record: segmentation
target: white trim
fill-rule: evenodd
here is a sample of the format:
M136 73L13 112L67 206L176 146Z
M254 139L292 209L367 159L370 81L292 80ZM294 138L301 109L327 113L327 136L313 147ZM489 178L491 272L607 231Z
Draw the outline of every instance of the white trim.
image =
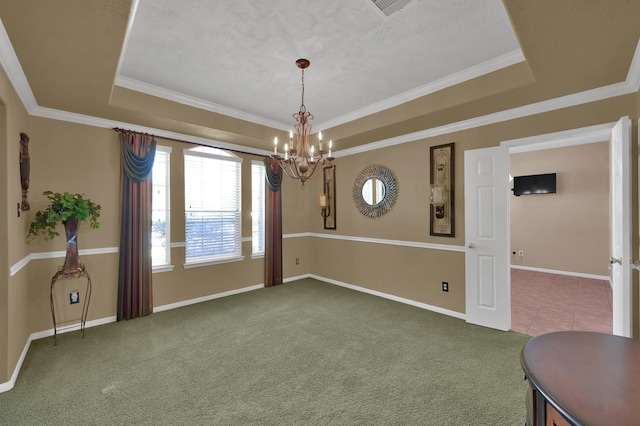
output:
M1 19L0 20L0 62L19 97L25 109L29 112L33 110L37 106L37 102L15 52Z
M317 124L318 128L331 128L402 104L432 93L524 61L522 50L518 49L501 56L458 72L416 88L356 110L331 120ZM121 75L119 71L122 55L118 67L118 71L115 81L115 85L204 110L225 115L246 121L286 131L290 129L291 125L239 110L147 83ZM125 51L127 38L125 38L125 47Z
M542 268L516 265L511 264L511 269L525 270L530 271L552 274L567 276L572 276L581 278L585 278L606 281L610 283L611 281L609 276L604 276L600 275L590 274L575 272L555 270Z
M54 332L53 329L49 329L31 334L27 340L24 348L15 368L10 380L4 383L0 383L0 393L6 392L10 390L14 387L32 341L51 336L53 336ZM93 327L117 321L115 316L86 322L85 327ZM58 329L58 334L78 330L80 330L80 324L79 324L69 326L62 329Z
M35 340L32 335L28 339L22 352L17 363L13 373L9 381L4 383L0 383L0 393L6 392L12 389L15 385L16 381L29 349L32 340Z
M230 152L221 150L224 154L222 155L204 151L198 150L198 148L184 148L183 151L183 156L187 157L188 156L203 158L213 159L223 161L227 161L235 163L242 164L243 162L243 158L239 157L234 154ZM229 155L223 155L227 153ZM204 149L209 149L208 147Z
M196 108L220 114L249 122L285 131L290 129L291 125L272 120L222 105L207 101L203 99L181 93L120 75L118 75L115 81L115 85L128 89Z
M336 151L333 156L337 158L410 142L433 137L516 119L547 112L634 93L636 92L630 84L623 82L574 94L514 108L432 128L370 143L352 148Z
M28 265L28 264L31 260L31 255L27 255L27 256L18 261L18 262L9 268L10 275L11 277L15 276L18 272Z
M326 129L338 126L355 120L373 114L398 106L402 104L464 82L515 64L526 60L520 48L501 56L442 78L424 85L353 111L331 120L317 124L318 128Z
M308 277L313 278L328 283L351 289L357 291L380 297L398 302L423 309L453 317L464 320L466 320L466 315L457 311L453 311L424 303L386 293L381 292L363 287L358 286L327 278L319 276L313 274L309 274Z
M617 123L611 122L598 125L539 135L505 141L501 142L501 146L505 146L509 148L509 153L519 153L585 144L591 143L604 142L610 139L612 128Z
M331 284L337 285L342 287L395 301L419 308L465 320L464 314L435 306L385 293L331 279L311 274L297 276L284 279L283 282L291 282L306 278L313 278ZM154 307L152 312L157 313L224 297L264 288L264 283L192 299ZM14 387L31 342L38 339L53 336L53 329L49 329L31 334L27 341L9 382L0 383L0 393L8 391ZM89 328L114 322L118 318L114 316L86 322L86 328ZM63 328L59 333L80 330L80 323Z
M308 233L288 234L284 234L283 239L291 238L310 237L332 239L368 243L389 245L438 250L461 252L466 252L465 246L427 243L423 242L396 240L380 239L376 238L360 237L340 235L306 232Z
M303 233L287 234L283 234L282 237L284 239L292 238L311 237L316 235L310 232L305 232Z
M153 308L154 313L165 311L211 300L224 297L264 288L264 284L255 285L246 287L215 294L192 299L160 306L158 306Z
M336 158L351 155L454 132L497 123L564 108L638 92L640 85L640 40L639 40L625 81L602 87L515 108L433 128L334 152ZM269 155L271 151L223 142L165 130L112 120L105 119L38 106L3 25L0 19L0 45L7 49L0 49L0 61L28 113L35 116L105 128L120 127L171 139L176 139L203 145L238 150L259 155ZM517 50L500 58L506 63L517 59ZM136 2L131 7L137 7ZM291 126L287 125L285 131Z
M121 69L124 56L125 57L128 46L129 41L131 32L133 27L137 12L139 3L139 0L132 0L127 26L124 39L119 57L116 71L115 76L119 76L121 73Z
M14 276L32 260L63 258L66 256L66 251L57 251L53 252L47 252L31 253L10 267L10 276ZM105 247L107 248L87 249L80 249L79 254L84 256L91 255L95 255L116 253L120 252L118 247Z
M174 270L174 265L172 264L168 264L166 265L160 265L152 267L152 273L156 273L171 272Z
M196 261L188 263L183 264L183 268L186 269L216 265L219 264L237 262L242 261L246 258L243 256L233 256L235 257L222 258L224 259L210 260Z
M163 152L169 154L173 153L172 152L172 147L164 145L157 144L156 147L156 151Z
M640 40L639 40L635 50L629 70L626 78L626 82L632 87L633 91L637 91L640 90Z

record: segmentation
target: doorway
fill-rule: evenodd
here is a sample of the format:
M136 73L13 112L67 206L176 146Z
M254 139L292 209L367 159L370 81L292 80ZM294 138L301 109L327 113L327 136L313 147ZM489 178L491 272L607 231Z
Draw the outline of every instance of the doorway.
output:
M612 333L612 298L606 260L609 256L610 229L609 224L610 178L609 174L610 153L609 140L540 150L530 145L525 150L511 149L509 157L511 187L514 186L513 176L520 176L519 181L538 181L534 176L550 173L555 177L555 187L546 188L553 193L532 193L516 196L514 192L509 194L510 221L511 330L533 336L555 331L568 331L573 330Z
M511 329L511 303L509 227L508 164L509 150L535 145L538 149L557 147L560 142L566 146L598 142L609 139L611 143L611 259L610 267L613 286L613 334L630 336L632 332L631 265L631 219L631 160L630 156L631 123L628 117L623 117L617 122L503 142L500 146L464 151L465 180L465 240L466 321L471 323L503 330Z

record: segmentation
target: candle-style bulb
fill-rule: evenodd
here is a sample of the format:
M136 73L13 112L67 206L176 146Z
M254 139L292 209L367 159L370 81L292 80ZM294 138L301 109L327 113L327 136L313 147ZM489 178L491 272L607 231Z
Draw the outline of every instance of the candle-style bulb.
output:
M285 160L288 160L289 155L288 151L289 149L289 145L286 143L285 142L284 148L285 156Z
M278 136L274 137L274 155L277 155L277 149L278 141L277 137Z
M330 140L329 143L329 148L328 157L331 157L332 151L332 140Z
M319 141L322 141L322 135L321 130L318 134L318 137Z

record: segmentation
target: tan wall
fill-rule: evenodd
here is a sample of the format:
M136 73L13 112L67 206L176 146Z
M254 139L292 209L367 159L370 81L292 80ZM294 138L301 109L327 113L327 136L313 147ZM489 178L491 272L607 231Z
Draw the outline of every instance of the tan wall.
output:
M357 237L450 245L459 250L464 244L464 151L498 145L503 141L615 121L622 116L635 114L635 95L623 97L500 123L340 158L336 159L337 175L337 231L323 230L321 220L313 220L310 229L314 232L343 237ZM464 282L464 255L457 251L408 248L404 246L313 238L312 248L315 261L312 273L339 281L406 298L458 312L464 312L465 301ZM455 142L455 224L456 234L454 238L429 236L427 196L429 147ZM364 218L354 207L351 192L355 178L362 169L370 164L382 164L394 171L398 179L399 193L397 203L387 215L377 219ZM450 293L441 292L441 281L449 281ZM633 157L633 168L637 167L637 160ZM633 214L637 218L637 206Z
M457 250L464 245L464 212L463 159L465 150L494 146L505 140L614 121L623 115L636 115L636 95L622 97L440 136L337 159L337 230L324 230L315 202L321 183L317 180L309 181L303 191L297 182L286 177L283 189L283 226L285 234L304 234L284 241L284 277L294 277L310 273L458 312L464 312L464 254L459 251L417 248L305 236L307 232L343 237L358 237L451 245ZM1 186L9 202L0 231L9 234L8 245L0 248L0 262L9 262L5 271L30 253L62 251L60 239L24 245L26 229L36 210L44 206L43 190L82 192L103 206L100 229L94 230L81 226L79 240L81 249L117 247L119 239L119 170L118 135L110 130L26 116L5 82L0 79L1 100L7 104L8 134L18 133L25 126L31 137L32 173L31 199L33 210L19 219L11 216L15 211L10 204L19 201L18 177L5 177L7 184ZM0 291L8 294L9 315L5 318L0 314L0 338L8 341L7 354L1 353L0 380L5 381L14 370L29 334L51 328L48 295L49 279L62 259L32 260L7 283L0 283ZM245 261L191 269L183 269L184 248L172 248L174 271L154 274L154 305L159 306L263 283L263 260L251 260L249 243L244 243ZM429 146L456 142L455 175L455 207L456 237L429 237L427 197ZM370 164L384 164L396 173L400 189L397 204L389 214L374 221L356 212L351 196L352 183L361 169ZM116 308L117 254L111 253L81 257L93 277L94 289L89 314L89 320L114 316ZM183 143L158 141L172 146L172 242L184 242L184 224L181 169ZM17 176L16 147L7 146L7 173ZM253 156L246 155L243 164L243 192L248 193L250 182L248 172ZM250 236L250 206L244 197L243 237ZM450 282L450 293L441 292L441 280ZM638 218L636 197L633 217ZM637 168L637 159L634 155L632 167Z
M10 268L13 259L20 259L28 253L23 238L17 238L25 234L25 217L17 218L17 205L21 200L21 189L19 169L20 132L28 132L28 117L17 95L2 69L0 69L0 165L0 197L3 207L0 211L0 301L0 383L9 381L29 336L27 306L29 301L27 290L27 275L23 273L10 276Z
M524 250L525 256L512 256L512 265L516 265L593 275L608 276L607 263L610 242L609 223L610 188L609 165L609 142L601 142L576 146L516 154L510 156L510 172L512 176L548 173L557 173L557 194L551 194L520 196L516 197L510 194L511 241L511 251Z
M81 223L78 238L82 261L91 275L93 285L88 317L89 321L116 316L117 301L118 253L82 254L85 249L118 248L120 238L119 229L119 175L120 159L118 134L111 130L46 119L31 117L29 121L31 164L31 184L30 197L32 209L20 218L20 229L11 236L16 247L26 247L23 254L13 252L2 257L3 261L12 260L5 270L23 260L30 253L64 252L64 240L59 238L48 241L38 238L26 243L27 229L36 212L46 206L46 199L41 193L46 190L83 193L102 206L99 229L93 230ZM246 241L243 245L244 261L188 269L184 268L184 247L172 248L173 272L153 273L154 289L154 306L161 306L264 283L264 263L262 258L251 260L251 243ZM13 315L0 331L0 336L10 330L12 334L19 334L15 344L9 348L9 359L5 374L11 374L30 334L52 328L49 300L49 289L51 277L63 261L62 256L51 259L33 259L11 279L22 281L11 295ZM171 165L171 203L172 207L171 242L184 242L183 156L182 149L193 145L158 139L159 144L172 146ZM243 162L243 237L251 236L250 195L250 165L255 156L246 155ZM56 291L62 292L60 319L73 318L73 307L68 305L68 282L56 286ZM304 230L306 223L306 211L297 227ZM83 288L85 280L73 280L78 290ZM0 382L6 382L10 377L0 377ZM19 196L19 180L15 179L18 189ZM18 176L17 168L11 169ZM9 228L17 228L13 223Z

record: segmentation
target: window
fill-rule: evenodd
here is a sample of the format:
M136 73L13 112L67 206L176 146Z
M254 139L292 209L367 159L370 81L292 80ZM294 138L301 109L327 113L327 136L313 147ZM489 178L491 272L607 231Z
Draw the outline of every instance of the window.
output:
M157 145L156 150L155 159L152 172L152 182L153 186L152 199L152 231L151 244L152 266L156 268L170 265L171 261L170 238L170 158L171 148Z
M252 210L251 214L252 222L252 255L263 255L265 250L265 163L257 161L252 161L251 168L251 172L252 182L251 186L252 190Z
M205 263L234 260L241 257L241 159L225 151L213 148L201 147L184 151L185 207L185 236L186 264Z

